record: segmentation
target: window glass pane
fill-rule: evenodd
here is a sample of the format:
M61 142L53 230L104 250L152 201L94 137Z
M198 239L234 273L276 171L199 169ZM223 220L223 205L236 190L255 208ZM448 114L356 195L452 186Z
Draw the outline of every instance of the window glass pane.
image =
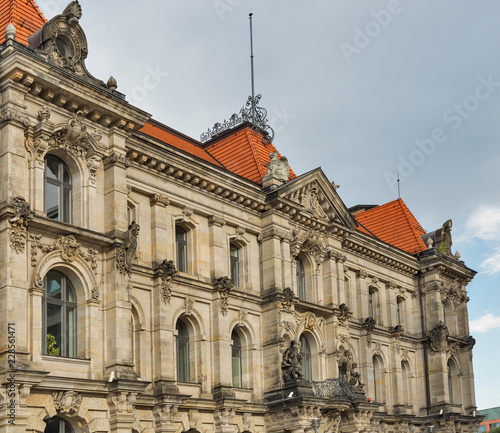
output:
M312 381L312 375L311 356L311 352L309 343L306 337L303 335L300 337L301 351L302 358L301 363L301 371L304 378L309 381Z
M63 276L60 272L50 271L47 276L47 280L46 295L49 298L58 299L62 299L62 280Z
M49 155L46 159L46 177L51 179L58 180L59 180L59 165L60 163L58 159L50 156Z
M72 287L70 282L66 278L66 300L69 302L76 302L76 296L73 287Z
M49 303L47 305L47 315L46 319L47 333L46 337L47 339L47 355L61 356L62 342L62 306Z
M50 182L46 182L45 191L45 208L47 217L55 220L59 220L59 211L60 187L56 185L51 184Z
M69 184L71 184L71 175L68 168L65 164L60 164L62 165L63 175L63 182Z
M239 286L239 265L238 250L234 245L230 245L230 273L232 281L235 286Z
M177 267L179 271L183 272L187 272L187 236L185 231L180 227L176 227L176 250Z
M305 291L305 273L303 263L300 258L296 258L296 273L297 291L297 295L301 300L305 300L306 296Z
M76 333L75 322L76 312L74 308L69 308L68 306L66 313L67 313L66 324L66 340L67 352L64 356L72 357L76 357Z
M177 358L178 366L178 380L184 382L190 382L189 371L189 342L179 339L178 342L178 360Z
M238 250L235 246L231 244L230 247L230 253L231 257L238 258Z
M71 223L71 189L65 188L63 190L63 194L62 219L63 222Z
M233 348L232 351L232 366L233 386L236 387L241 388L242 384L241 383L241 352L238 347L238 349Z

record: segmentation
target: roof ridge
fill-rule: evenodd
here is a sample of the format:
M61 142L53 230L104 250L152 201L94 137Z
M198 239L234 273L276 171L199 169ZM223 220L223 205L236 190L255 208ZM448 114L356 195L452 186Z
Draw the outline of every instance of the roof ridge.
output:
M416 228L415 223L417 224L419 229L421 229L425 234L425 232L418 222L415 217L401 198L398 198L398 202L409 225L412 233L415 238L415 239L418 244L423 243L423 241L421 237L416 231L417 231L417 226Z
M257 152L254 146L253 141L254 137L251 136L251 130L246 129L245 132L249 143L250 149L251 151L257 166L258 171L262 182L262 178L267 174L265 172L264 174L261 166L261 162Z

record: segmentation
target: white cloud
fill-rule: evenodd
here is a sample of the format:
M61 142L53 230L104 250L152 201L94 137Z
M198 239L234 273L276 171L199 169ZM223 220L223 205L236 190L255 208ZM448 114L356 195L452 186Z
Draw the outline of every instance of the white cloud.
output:
M466 229L467 237L473 238L474 237L478 238L484 241L500 241L500 207L483 205L476 209L469 217L466 223Z
M472 333L485 333L497 328L500 328L500 317L496 317L491 313L487 313L480 318L470 321L470 329Z
M490 275L494 275L498 273L500 273L500 248L497 248L493 254L489 257L484 260L483 261L480 266L486 273Z

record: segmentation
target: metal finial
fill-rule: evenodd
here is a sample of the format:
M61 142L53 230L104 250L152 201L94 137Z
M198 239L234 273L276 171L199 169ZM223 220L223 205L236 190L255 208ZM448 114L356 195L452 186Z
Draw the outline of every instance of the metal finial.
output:
M254 79L254 64L253 43L253 38L252 19L253 13L249 13L250 27L250 34L251 56L251 79L252 101L252 123L255 124L255 100Z

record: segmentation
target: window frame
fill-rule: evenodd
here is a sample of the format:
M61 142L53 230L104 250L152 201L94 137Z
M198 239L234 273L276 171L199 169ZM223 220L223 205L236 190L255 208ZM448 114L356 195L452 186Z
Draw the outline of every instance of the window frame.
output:
M61 271L50 269L44 277L44 292L42 296L42 353L45 355L69 358L78 358L78 338L77 325L78 321L77 312L78 308L76 291L69 277ZM61 334L60 355L48 354L47 343L48 330L47 328L48 310L47 312L48 305L56 305L62 307L61 322ZM61 300L47 297L48 279L51 273L58 273L61 277ZM70 337L68 327L68 307L73 311L73 329L72 336ZM74 301L68 301L67 290L72 290ZM70 338L73 340L72 347L73 347L72 354L69 354L69 343Z
M306 278L305 267L302 259L298 255L295 259L296 267L296 275L297 295L300 300L306 301Z
M66 420L57 416L55 416L45 420L43 421L47 424L44 430L44 433L49 433L51 430L48 431L47 429L49 425L49 422L54 422L52 421L59 420L58 433L74 433L74 430L70 423Z
M175 224L175 241L176 263L176 267L179 272L188 273L188 231L178 224ZM183 239L178 238L180 233L183 237Z
M179 319L176 324L176 336L175 347L176 351L175 355L176 363L176 380L180 382L191 383L190 348L190 336L188 327L183 321ZM185 343L185 345L182 349L184 359L181 359L181 343ZM180 369L182 364L184 368L184 372ZM186 331L182 333L180 331Z
M309 382L312 383L313 378L312 375L312 355L311 346L307 337L303 334L299 337L300 347L300 353L302 357L301 362L301 369L302 377Z
M239 287L240 285L240 248L231 241L229 250L230 254L229 253L230 259L230 276L234 286ZM236 255L231 254L235 250Z
M236 388L243 388L243 376L242 353L242 348L241 339L236 330L233 330L231 334L231 356L232 378L232 386ZM239 381L240 382L235 384L235 358L237 361L236 367L238 371L236 375ZM239 356L235 357L235 352Z
M51 154L47 154L44 159L44 211L47 217L47 218L66 223L71 224L73 223L73 185L74 185L71 172L68 166L62 159L55 155ZM58 217L56 218L49 216L49 210L47 207L47 203L48 185L56 186L58 190L57 197L58 202L57 209ZM57 162L57 179L54 179L48 176L48 163L50 159ZM65 173L66 172L69 179L69 183L64 181ZM69 192L66 198L65 192Z

